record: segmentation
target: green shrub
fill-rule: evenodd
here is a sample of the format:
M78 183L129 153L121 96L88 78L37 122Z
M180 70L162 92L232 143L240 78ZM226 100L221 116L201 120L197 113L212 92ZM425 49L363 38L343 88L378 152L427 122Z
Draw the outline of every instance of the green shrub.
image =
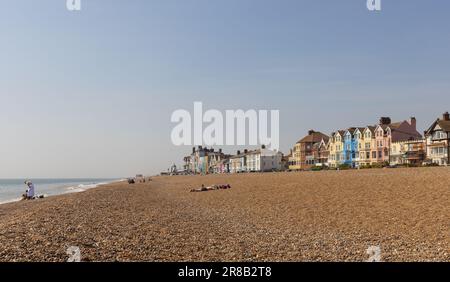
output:
M423 166L428 167L436 167L440 165L436 163L431 162L433 163L427 163Z
M340 164L339 166L339 170L347 170L351 168L350 165L346 164Z
M383 167L383 163L375 163L370 166L373 168L382 168Z

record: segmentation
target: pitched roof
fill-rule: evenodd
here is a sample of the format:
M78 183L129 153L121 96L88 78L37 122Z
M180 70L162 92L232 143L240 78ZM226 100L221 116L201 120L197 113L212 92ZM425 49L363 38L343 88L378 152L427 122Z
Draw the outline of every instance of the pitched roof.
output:
M368 126L364 129L369 129L373 134L374 132L376 127L374 126Z
M400 127L403 122L395 122L397 123L392 123L388 125L391 129L395 129Z
M330 137L320 132L312 132L312 133L304 137L296 143L306 143L306 142L310 143L310 142L314 143L319 142L323 139L328 140L329 138Z
M354 127L350 127L352 128L348 128L347 131L351 133L349 134L352 134L353 136L353 134L356 130L358 128Z
M442 120L438 120L437 124L438 122L438 124L442 129L443 130L449 132L450 132L450 121Z
M362 133L365 129L365 127L358 127L354 130L357 131L358 130Z

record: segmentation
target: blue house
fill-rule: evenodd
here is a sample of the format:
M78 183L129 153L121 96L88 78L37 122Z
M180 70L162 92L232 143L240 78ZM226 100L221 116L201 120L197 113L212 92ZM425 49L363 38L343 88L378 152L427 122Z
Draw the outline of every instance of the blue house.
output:
M353 134L354 144L356 145L354 146L355 150L355 157L351 159L353 159L354 167L356 168L360 167L361 155L365 153L361 152L363 151L363 145L364 147L363 138L363 133L365 129L366 128L361 127L357 127Z
M344 147L343 154L344 158L343 163L353 168L356 167L356 160L358 147L357 140L354 135L356 128L350 128L345 132L344 137Z

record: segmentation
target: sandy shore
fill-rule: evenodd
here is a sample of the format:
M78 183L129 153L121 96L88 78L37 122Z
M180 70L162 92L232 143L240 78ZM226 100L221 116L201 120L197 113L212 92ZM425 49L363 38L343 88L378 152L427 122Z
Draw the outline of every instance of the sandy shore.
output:
M380 246L382 261L450 261L450 168L418 168L414 169L379 169L355 171L341 171L195 176L155 177L152 182L130 185L122 182L107 185L80 193L63 195L40 200L0 205L0 261L65 261L68 257L66 251L69 246L79 246L83 261L318 261L366 261L370 256L365 252L369 246ZM188 192L189 188L222 183L230 183L233 189L193 193Z

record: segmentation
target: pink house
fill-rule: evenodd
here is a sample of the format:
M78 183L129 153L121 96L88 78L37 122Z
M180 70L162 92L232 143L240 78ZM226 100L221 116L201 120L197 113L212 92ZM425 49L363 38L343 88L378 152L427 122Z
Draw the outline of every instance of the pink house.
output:
M404 141L421 139L422 135L417 131L416 126L416 121L415 117L411 117L408 121L406 120L399 122L391 123L391 119L388 117L381 117L379 123L375 129L375 138L376 158L372 158L372 162L386 163L390 162L390 147L392 142Z

